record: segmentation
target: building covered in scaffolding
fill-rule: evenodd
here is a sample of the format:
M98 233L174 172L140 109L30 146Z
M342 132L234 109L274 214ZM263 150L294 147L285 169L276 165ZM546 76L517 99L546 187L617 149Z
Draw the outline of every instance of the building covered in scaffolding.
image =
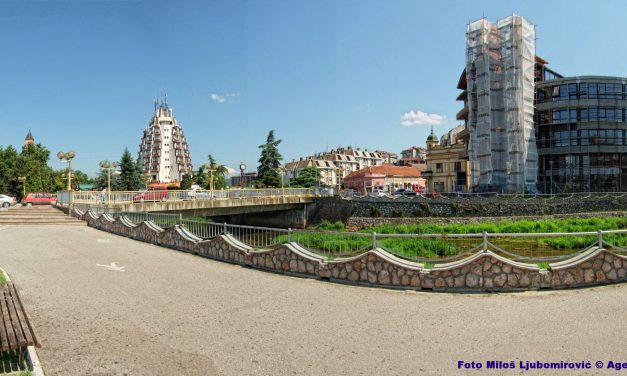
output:
M524 190L533 192L537 190L538 157L537 153L534 126L534 78L536 74L535 39L534 25L520 16L512 15L494 23L482 19L469 24L466 33L466 58L467 104L468 108L467 123L469 133L468 156L471 168L472 188L477 191L520 192Z

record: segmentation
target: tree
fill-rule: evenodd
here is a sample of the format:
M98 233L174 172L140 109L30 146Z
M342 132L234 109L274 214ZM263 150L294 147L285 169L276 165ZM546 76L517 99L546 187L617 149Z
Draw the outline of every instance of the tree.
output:
M5 148L0 147L0 193L5 194L21 196L22 191L21 186L17 179L19 175L17 170L18 160L20 157L17 151L13 146L10 145Z
M318 185L320 181L320 177L317 167L310 166L302 169L297 177L291 179L290 183L292 187L298 186L299 187L310 188Z
M274 134L274 130L271 130L268 135L266 143L259 146L261 153L259 161L260 164L257 169L258 179L262 184L268 187L277 187L281 185L281 178L278 169L279 169L281 160L283 159L278 150L278 146L282 140L276 140Z
M208 163L204 166L200 168L207 170L214 170L211 172L206 177L204 188L211 188L211 177L213 177L213 189L225 189L228 185L226 181L226 174L229 172L225 165L219 164L210 153L208 156Z
M55 180L54 171L47 163L49 159L50 151L46 147L41 144L32 144L24 146L20 155L17 161L17 176L22 176L26 177L25 188L26 192L52 192L56 190L57 186ZM22 193L18 191L13 193L20 195Z
M182 176L180 188L182 190L187 190L191 189L191 186L193 182L192 179L192 175L190 174L185 174Z
M144 185L141 176L141 172L138 168L137 164L133 160L129 151L126 147L120 161L120 173L117 179L113 190L124 191L136 191L141 189Z
M94 179L89 177L87 174L79 170L74 170L72 173L72 183L77 185L80 184L92 184L94 183Z
M108 188L108 171L102 168L97 176L94 180L95 188L99 190ZM114 190L116 186L117 182L118 176L114 174L113 168L111 168L111 173L110 177L111 181L111 189ZM111 166L113 162L105 161Z
M193 179L196 185L200 185L199 186L204 188L207 184L208 178L207 174L204 171L204 166L200 166L197 171L194 175L194 179Z

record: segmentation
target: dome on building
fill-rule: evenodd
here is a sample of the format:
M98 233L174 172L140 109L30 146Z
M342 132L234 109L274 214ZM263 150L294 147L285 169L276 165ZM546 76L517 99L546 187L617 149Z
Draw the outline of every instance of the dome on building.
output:
M431 132L427 139L427 142L434 141L432 142L437 142L439 141L437 136L435 134L433 129L432 127Z

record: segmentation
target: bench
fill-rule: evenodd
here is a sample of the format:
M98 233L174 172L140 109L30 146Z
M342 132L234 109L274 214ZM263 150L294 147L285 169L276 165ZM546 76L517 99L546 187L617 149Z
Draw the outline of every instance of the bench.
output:
M1 353L14 352L18 354L20 362L23 360L23 356L28 346L34 346L41 347L36 338L34 331L22 304L21 300L13 283L7 281L2 287L2 295L0 298L0 348Z

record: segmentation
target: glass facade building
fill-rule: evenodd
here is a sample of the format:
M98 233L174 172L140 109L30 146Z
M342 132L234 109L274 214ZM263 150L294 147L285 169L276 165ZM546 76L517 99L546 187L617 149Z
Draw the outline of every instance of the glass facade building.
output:
M536 83L536 112L535 117L537 145L539 157L538 185L544 193L600 191L627 191L627 79L617 77L583 76L552 79Z

